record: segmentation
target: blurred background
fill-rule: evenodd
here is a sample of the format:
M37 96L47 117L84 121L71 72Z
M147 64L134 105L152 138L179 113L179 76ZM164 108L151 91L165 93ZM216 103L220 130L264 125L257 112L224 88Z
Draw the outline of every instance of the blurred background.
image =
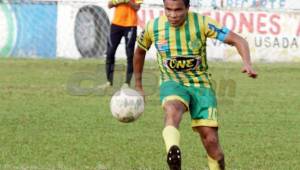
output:
M109 26L113 13L113 9L107 9L107 0L1 0L0 5L0 57L50 58L68 58L72 59L87 58L103 58L105 54L107 38L109 31ZM253 60L265 62L287 61L289 62L300 61L299 39L300 31L300 2L296 0L191 0L191 10L199 12L210 16L247 39L250 45ZM232 48L216 40L208 40L208 47L209 59L218 60L234 61L240 59ZM142 30L146 22L153 18L163 14L162 1L157 1L145 0L139 13L139 32ZM123 40L117 51L117 58L125 58L124 42ZM147 59L154 59L154 50L150 50Z

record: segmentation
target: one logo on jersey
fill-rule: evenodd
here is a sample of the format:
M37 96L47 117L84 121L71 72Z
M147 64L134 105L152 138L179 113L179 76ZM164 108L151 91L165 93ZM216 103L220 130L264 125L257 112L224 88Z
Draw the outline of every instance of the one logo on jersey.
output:
M168 43L168 41L166 40L160 40L162 41L158 41L157 44L157 49L161 52L165 52L169 50Z
M170 69L176 71L185 71L194 70L198 68L198 67L201 63L201 57L197 56L196 57L194 56L189 57L187 56L178 56L170 59L166 59L164 62L164 65Z

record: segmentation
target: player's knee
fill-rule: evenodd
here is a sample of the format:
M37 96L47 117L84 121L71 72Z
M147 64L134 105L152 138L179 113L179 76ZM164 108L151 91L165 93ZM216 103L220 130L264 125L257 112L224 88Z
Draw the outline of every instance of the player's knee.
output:
M105 64L114 64L115 62L115 61L114 57L107 57L105 62L107 63Z
M178 119L180 116L179 117L180 113L177 109L172 106L165 106L164 109L166 117L166 119Z
M164 106L165 116L165 124L168 125L172 125L178 128L179 126L180 120L181 122L181 117L183 112L181 107L171 102L167 102Z
M166 103L165 102L164 108L163 106L165 113L170 114L180 114L184 112L184 107L186 107L182 104L176 101L170 101Z
M204 144L207 146L213 147L217 147L218 145L218 139L216 135L208 133L209 134L204 135L203 138Z

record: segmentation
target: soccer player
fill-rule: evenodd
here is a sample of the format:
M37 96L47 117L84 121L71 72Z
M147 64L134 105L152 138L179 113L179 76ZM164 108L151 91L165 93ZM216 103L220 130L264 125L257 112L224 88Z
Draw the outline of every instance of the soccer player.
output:
M250 57L248 43L241 37L224 26L222 26L210 17L201 15L193 12L189 12L189 0L164 0L164 5L165 15L157 18L147 23L146 27L137 39L138 46L135 51L134 60L134 72L136 87L137 90L144 94L142 83L142 73L146 51L147 51L153 43L157 51L157 58L160 74L160 100L165 114L164 127L162 134L166 146L167 156L167 162L171 170L181 170L181 158L179 125L184 112L189 111L192 119L191 124L194 131L198 133L207 153L208 163L210 170L221 170L225 169L224 155L220 146L218 136L217 107L217 103L215 94L212 88L210 75L207 71L208 69L206 51L206 38L212 38L217 39L225 43L235 46L241 56L243 63L242 71L252 78L256 78L257 74L252 67Z
M111 26L110 34L110 38L108 42L106 58L106 71L107 83L101 86L100 88L104 88L109 87L113 85L113 77L115 61L115 54L118 46L123 36L125 39L125 45L127 60L127 68L126 75L125 86L129 86L132 77L133 71L133 56L137 33L137 12L140 8L140 6L143 1L141 0L112 0L108 2L108 8L115 8L114 15Z

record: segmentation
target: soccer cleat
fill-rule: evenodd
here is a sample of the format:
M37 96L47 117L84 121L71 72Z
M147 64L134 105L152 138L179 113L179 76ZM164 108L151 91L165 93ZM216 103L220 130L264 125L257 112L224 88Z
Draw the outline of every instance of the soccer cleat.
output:
M170 170L181 170L181 153L179 147L175 145L171 146L171 147L168 152L167 158L167 162L169 166Z
M100 85L95 88L99 89L104 90L109 88L112 87L111 83L110 82L106 82L105 84Z
M129 84L125 83L121 86L121 89L125 89L129 88Z

